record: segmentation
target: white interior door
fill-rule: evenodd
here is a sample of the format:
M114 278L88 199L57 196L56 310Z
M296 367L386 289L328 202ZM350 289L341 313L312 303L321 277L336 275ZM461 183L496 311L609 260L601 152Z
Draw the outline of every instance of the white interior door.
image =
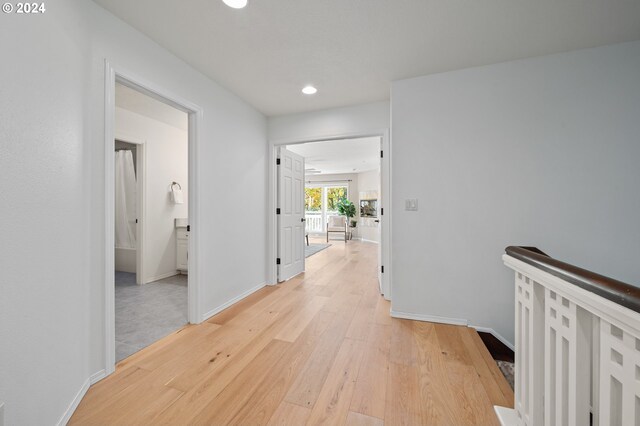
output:
M305 260L304 251L305 227L304 200L304 158L281 147L279 151L278 180L278 203L277 207L278 239L278 281L284 281L304 271L304 264Z

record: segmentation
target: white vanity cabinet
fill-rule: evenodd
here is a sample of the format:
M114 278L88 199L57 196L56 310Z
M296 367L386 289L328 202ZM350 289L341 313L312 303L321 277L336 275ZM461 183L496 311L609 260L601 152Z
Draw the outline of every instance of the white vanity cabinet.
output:
M176 269L184 273L188 272L188 256L189 236L189 232L186 227L177 227L176 230Z

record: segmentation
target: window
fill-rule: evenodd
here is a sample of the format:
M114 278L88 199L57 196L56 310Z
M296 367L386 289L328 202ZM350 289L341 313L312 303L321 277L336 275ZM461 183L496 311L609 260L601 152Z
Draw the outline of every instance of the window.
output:
M326 192L327 206L327 212L337 213L337 205L340 200L347 197L347 187L343 186L338 187L330 187L324 188Z
M339 215L337 209L337 205L340 200L348 197L348 187L344 185L320 185L305 187L305 214L307 231L320 233L326 231L326 225L329 216L334 216Z
M322 209L322 199L323 197L322 192L322 188L318 187L308 188L310 187L305 187L305 212L320 212Z

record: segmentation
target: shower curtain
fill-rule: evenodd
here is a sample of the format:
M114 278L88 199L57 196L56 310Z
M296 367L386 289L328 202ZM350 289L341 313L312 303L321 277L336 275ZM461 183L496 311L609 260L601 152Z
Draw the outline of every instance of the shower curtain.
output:
M115 248L136 248L136 179L133 160L133 156L131 150L121 150L115 152Z

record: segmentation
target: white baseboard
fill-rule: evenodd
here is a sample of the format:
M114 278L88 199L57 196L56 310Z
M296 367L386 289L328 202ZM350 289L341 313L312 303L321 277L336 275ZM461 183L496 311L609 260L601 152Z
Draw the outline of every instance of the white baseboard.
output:
M227 302L207 312L203 316L202 321L205 321L220 312L255 292L266 286L266 282L264 282L246 291L238 296L233 298Z
M149 284L162 279L168 278L173 276L180 275L180 272L176 270L177 271L173 271L158 275L158 276L151 277L146 280L145 284Z
M64 426L68 423L76 409L88 390L90 386L90 379L87 379L83 384L81 388L76 395L63 415L57 423L58 426Z
M89 379L90 383L90 385L92 385L96 383L106 377L106 371L103 369L91 375Z
M512 351L516 351L514 345L498 333L493 329L491 328L471 325L470 327L474 328L475 329L480 332L485 332L491 334L499 340L506 346L510 348Z
M392 317L397 318L413 320L429 322L442 323L447 324L468 326L468 321L465 319L453 318L430 315L400 312L392 310L390 312Z
M377 241L365 239L361 237L360 236L360 241L369 243L378 244L380 243Z

